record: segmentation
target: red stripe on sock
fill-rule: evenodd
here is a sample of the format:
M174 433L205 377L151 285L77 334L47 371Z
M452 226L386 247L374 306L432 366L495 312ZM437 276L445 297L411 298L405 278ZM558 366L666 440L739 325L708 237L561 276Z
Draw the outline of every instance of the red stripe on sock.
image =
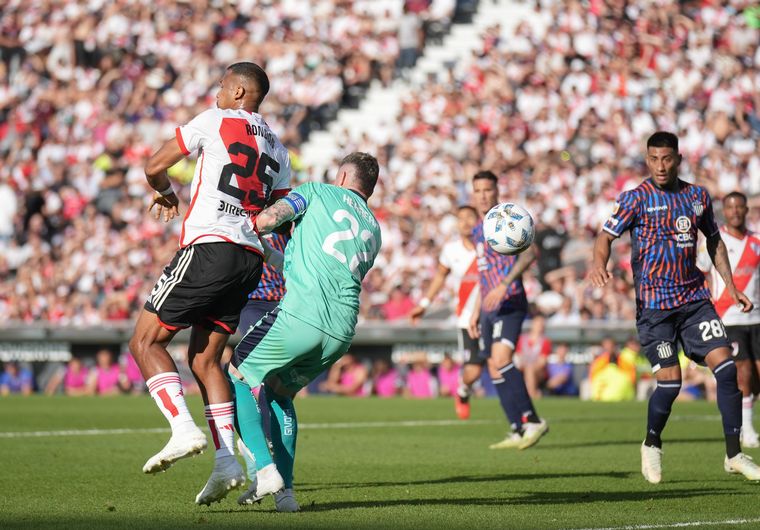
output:
M220 444L217 431L216 424L214 420L215 419L208 418L210 419L207 419L210 429L215 447L216 451L220 449Z
M178 416L179 413L178 410L169 396L165 388L161 388L157 393L161 400L163 405L170 413L174 417Z
M152 390L164 385L168 383L181 383L180 377L176 376L165 376L150 382L149 387Z

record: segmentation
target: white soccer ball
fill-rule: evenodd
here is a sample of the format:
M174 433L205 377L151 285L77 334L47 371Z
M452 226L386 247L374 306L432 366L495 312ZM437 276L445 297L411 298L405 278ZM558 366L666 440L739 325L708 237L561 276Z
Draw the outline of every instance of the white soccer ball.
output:
M529 212L521 206L511 203L502 203L491 208L484 218L483 225L484 239L498 254L513 255L521 253L532 244L535 234L534 222Z

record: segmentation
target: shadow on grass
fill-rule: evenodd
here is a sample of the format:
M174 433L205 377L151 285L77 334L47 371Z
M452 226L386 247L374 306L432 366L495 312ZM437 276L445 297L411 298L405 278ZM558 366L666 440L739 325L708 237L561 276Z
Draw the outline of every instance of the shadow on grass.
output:
M569 443L559 441L555 442L549 439L547 439L530 451L545 449L564 449L609 446L639 446L642 442L643 438L636 439L616 440L603 440ZM724 440L719 437L704 437L702 438L688 438L668 439L662 440L665 446L676 443L718 443Z

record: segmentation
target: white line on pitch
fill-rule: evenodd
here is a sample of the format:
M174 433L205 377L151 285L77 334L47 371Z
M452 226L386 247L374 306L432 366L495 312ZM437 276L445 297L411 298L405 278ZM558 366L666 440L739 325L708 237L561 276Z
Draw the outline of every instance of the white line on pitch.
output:
M463 421L459 420L411 420L406 421L366 422L304 423L299 425L299 429L341 429L364 428L405 427L422 427L478 425L497 423L496 421L478 420ZM84 436L97 436L127 434L167 433L171 430L167 428L139 428L135 429L123 428L121 429L94 429L72 430L30 431L8 432L0 432L0 438L23 438L46 437Z
M731 519L715 521L698 521L671 523L651 524L629 525L624 526L591 528L577 529L580 530L648 530L672 528L683 528L698 527L716 525L743 525L747 524L760 523L760 518L750 518L746 519Z

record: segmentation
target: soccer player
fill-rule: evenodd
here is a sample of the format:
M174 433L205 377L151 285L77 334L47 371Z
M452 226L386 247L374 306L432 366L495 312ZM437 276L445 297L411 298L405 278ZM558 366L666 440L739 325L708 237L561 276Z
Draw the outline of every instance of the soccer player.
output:
M528 310L528 304L522 281L522 274L537 258L532 247L517 256L500 255L485 242L482 220L473 231L473 238L476 248L480 282L480 290L471 318L469 329L470 336L479 339L479 355L487 362L489 372L512 431L500 442L490 445L491 449L517 448L525 449L535 444L549 430L546 421L539 418L526 388L523 375L513 362L514 351ZM473 178L473 199L481 219L498 201L498 179L492 171L480 171ZM480 375L480 370L472 369L468 374L472 379L463 378L464 385L471 385Z
M470 417L470 403L471 385L465 385L462 380L475 381L481 372L484 361L478 354L478 341L469 335L468 330L470 320L479 289L479 283L475 246L471 239L472 232L479 220L477 211L470 206L460 206L457 212L458 239L446 243L440 252L438 267L425 295L410 313L411 322L416 324L443 287L447 278L451 275L458 286L458 302L456 311L457 319L459 350L465 354L465 363L462 369L458 391L454 393L456 414L462 420ZM477 372L478 376L472 377L473 370Z
M220 358L230 334L234 333L248 293L254 290L260 279L264 249L251 222L266 206L289 191L290 167L288 153L257 111L269 88L269 81L263 69L256 64L244 62L229 66L220 82L216 107L202 112L187 124L176 129L176 138L166 142L148 161L144 172L155 193L150 209L156 208L155 217L168 221L179 215L178 200L165 171L190 152L201 150L191 188L192 199L182 222L178 252L159 278L138 318L130 345L151 395L171 426L172 435L165 447L146 462L143 471L150 474L165 470L177 460L203 451L207 444L205 435L195 424L186 406L177 367L165 348L180 329L191 327L188 361L201 390L209 426L216 449L215 465L209 481L196 498L197 504L208 504L225 496L230 489L244 483L243 472L233 453L233 404L229 385L220 367Z
M702 269L710 272L710 282L716 311L726 327L727 336L732 345L737 374L738 386L742 394L742 422L740 440L743 447L755 448L760 447L760 441L752 422L753 403L752 386L753 372L760 374L760 237L747 229L746 218L748 213L747 198L743 193L735 191L726 195L723 200L723 213L727 223L722 228L722 238L727 250L733 278L737 289L747 294L754 307L750 312L744 313L735 305L720 275L704 253L699 255L699 264Z
M378 164L374 157L364 153L352 153L341 161L335 185L310 183L300 186L258 216L255 224L259 233L268 233L281 223L293 220L296 226L286 249L284 271L288 289L278 308L266 315L242 340L235 351L230 372L236 387L236 414L244 443L252 451L257 467L257 479L247 492L253 500L281 491L292 492L293 476L297 431L297 422L292 399L297 392L346 353L355 333L362 280L373 264L381 245L380 227L366 202L372 194L378 177ZM273 458L264 432L260 410L257 404L263 397L272 411L270 433Z
M734 284L727 252L714 218L710 196L704 188L680 180L677 175L681 157L678 151L678 138L669 132L656 132L647 140L646 163L651 176L636 188L620 195L611 216L605 223L595 242L593 267L589 278L595 287L604 287L612 277L607 268L612 242L626 231L631 231L633 268L636 289L637 327L643 350L650 362L658 385L649 401L646 438L641 446L642 473L647 481L655 484L661 481L662 440L661 435L681 386L682 375L678 360L678 342L682 345L686 355L696 362L707 364L717 379L717 402L722 417L726 444L724 468L728 473L740 473L752 480L760 480L760 468L741 452L739 438L741 423L741 396L737 384L736 369L723 325L713 305L701 271L696 266L696 246L698 230L705 235L710 258L724 281L731 304L737 304L745 314L752 309L752 303Z

